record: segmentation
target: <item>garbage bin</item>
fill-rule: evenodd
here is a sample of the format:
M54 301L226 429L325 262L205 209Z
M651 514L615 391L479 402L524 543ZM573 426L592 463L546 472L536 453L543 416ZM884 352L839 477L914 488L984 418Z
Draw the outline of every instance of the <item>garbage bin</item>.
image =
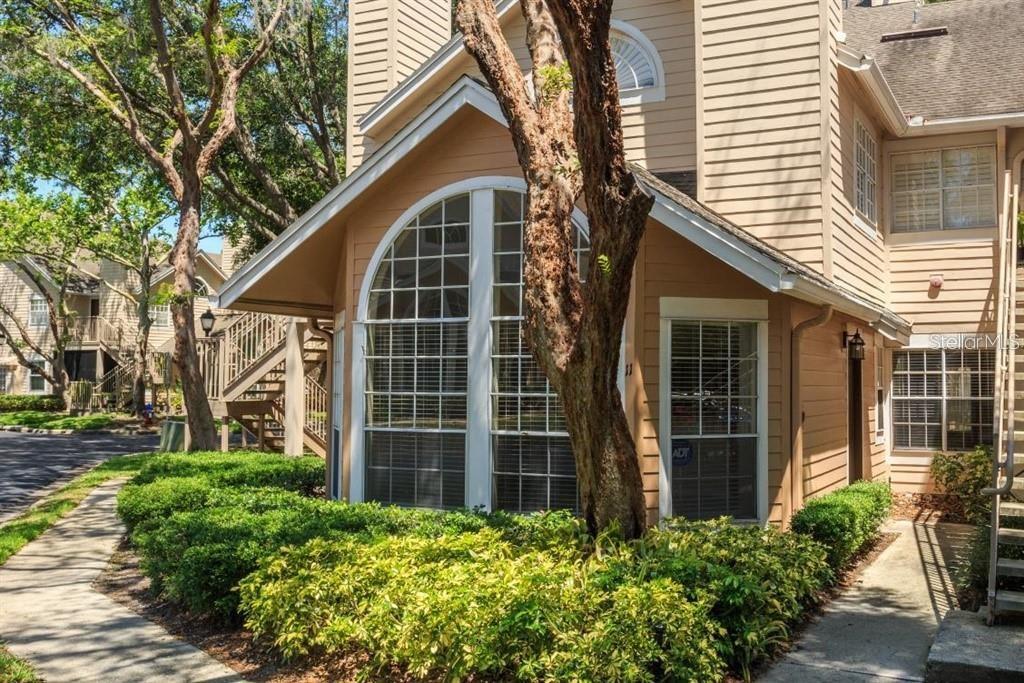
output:
M181 420L165 419L161 426L160 441L158 450L164 452L179 452L184 450L185 422Z

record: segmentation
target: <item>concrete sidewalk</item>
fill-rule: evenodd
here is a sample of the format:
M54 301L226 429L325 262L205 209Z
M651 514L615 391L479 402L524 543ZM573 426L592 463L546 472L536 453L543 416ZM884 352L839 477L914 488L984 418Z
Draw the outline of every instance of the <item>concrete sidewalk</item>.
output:
M105 567L124 530L115 513L116 493L120 484L116 482L96 488L78 508L0 567L0 637L14 655L31 663L46 681L163 682L242 681L230 668L92 589L92 583Z
M856 584L828 605L822 617L805 631L792 650L758 680L767 682L796 683L827 680L834 683L880 680L923 681L928 652L939 624L946 612L956 607L955 590L948 571L958 562L973 528L965 525L916 523L908 521L894 521L884 530L901 534L863 573Z

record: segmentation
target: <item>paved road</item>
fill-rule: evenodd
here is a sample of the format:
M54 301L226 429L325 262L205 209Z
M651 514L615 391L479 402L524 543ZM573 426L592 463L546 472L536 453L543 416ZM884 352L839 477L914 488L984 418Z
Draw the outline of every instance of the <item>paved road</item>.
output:
M151 435L134 436L128 435L103 435L99 434L57 435L0 432L0 524L18 514L34 502L42 492L115 455L153 450L158 442L158 437Z

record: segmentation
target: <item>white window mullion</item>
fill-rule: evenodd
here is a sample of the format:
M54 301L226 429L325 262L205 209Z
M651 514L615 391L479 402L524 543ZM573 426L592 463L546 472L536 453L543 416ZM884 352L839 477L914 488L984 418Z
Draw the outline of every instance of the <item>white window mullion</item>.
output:
M491 376L491 323L493 269L494 207L493 189L475 190L471 195L470 288L468 339L467 452L465 482L465 505L471 508L479 506L491 510L490 388Z

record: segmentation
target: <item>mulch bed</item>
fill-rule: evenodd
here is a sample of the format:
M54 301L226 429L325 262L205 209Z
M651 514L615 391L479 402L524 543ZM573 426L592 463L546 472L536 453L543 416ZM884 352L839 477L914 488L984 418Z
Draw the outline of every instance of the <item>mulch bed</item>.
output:
M952 495L932 493L894 493L892 511L891 515L895 519L909 520L922 523L969 523L965 516L959 498Z

